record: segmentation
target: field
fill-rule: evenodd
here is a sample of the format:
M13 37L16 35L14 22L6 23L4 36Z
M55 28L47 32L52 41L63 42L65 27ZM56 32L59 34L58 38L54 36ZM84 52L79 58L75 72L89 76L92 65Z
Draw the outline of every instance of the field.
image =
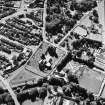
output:
M25 101L22 105L42 105L42 101L40 100L33 102L32 102L29 100Z
M46 54L45 53L49 47L53 46L45 42L44 41L35 53L27 64L26 68L29 70L31 70L33 72L37 73L42 76L46 76L45 75L50 73L51 71L50 70L45 72L42 72L39 68L39 62L41 59L42 54ZM50 57L52 58L52 63L51 67L54 68L54 67L57 63L65 54L65 52L64 52L60 49L56 48L56 52L58 56L58 58L54 57Z
M102 73L101 75L100 73L89 69L85 69L82 76L81 76L79 80L80 86L84 87L85 88L89 91L93 92L94 94L98 94L101 86L104 78L105 77Z
M40 78L42 78L40 76L27 70L24 68L12 79L11 78L10 84L11 86L15 86L25 84L27 82L34 81L35 82Z
M89 18L90 15L89 14L86 18L81 21L81 25L85 25L86 27L90 27L91 26L91 22Z

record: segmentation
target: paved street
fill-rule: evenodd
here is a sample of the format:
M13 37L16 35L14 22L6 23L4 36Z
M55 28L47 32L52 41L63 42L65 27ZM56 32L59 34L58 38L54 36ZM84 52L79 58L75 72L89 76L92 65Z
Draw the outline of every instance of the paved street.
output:
M9 82L0 75L0 79L3 83L9 92L12 97L12 98L14 101L15 105L20 105L15 94L9 84Z
M68 84L68 82L71 86L71 82L75 83L75 85L78 85L78 83L73 82L73 79L70 83L66 73L66 78L58 75L54 74L55 70L57 73L57 66L58 64L62 63L63 58L65 58L68 53L70 53L72 57L69 58L73 59L68 61L69 60L66 61L61 64L63 72L65 68L70 71L69 72L77 77L79 84L78 89L79 88L83 88L82 87L87 90L90 89L89 91L94 92L94 96L100 97L105 89L105 70L101 71L100 69L95 66L92 68L90 68L90 64L91 60L93 65L95 61L93 58L96 60L94 53L95 50L101 49L101 47L100 47L96 49L95 48L98 44L101 46L100 42L95 42L96 37L91 36L91 41L89 42L88 43L90 37L86 37L88 40L83 41L83 43L79 39L84 37L81 37L80 33L74 33L70 36L71 31L72 33L78 27L86 20L92 23L93 21L94 25L92 28L92 25L88 26L84 25L91 35L94 33L93 31L97 32L97 28L99 24L102 25L103 29L102 40L105 45L105 29L104 31L105 25L105 16L103 16L105 11L105 1L103 0L103 2L97 4L97 3L91 1L91 2L86 1L87 3L86 5L84 1L80 0L77 4L76 2L78 1L72 2L65 2L62 5L62 1L56 0L56 3L52 2L48 0L41 1L39 0L33 1L32 5L29 1L21 0L20 5L20 7L16 9L16 12L3 18L1 17L0 23L4 23L0 26L1 30L0 31L2 35L0 35L0 39L2 38L14 43L23 45L24 49L31 49L32 53L29 57L25 55L22 51L18 51L17 50L18 54L23 54L19 59L17 55L15 58L13 62L16 67L19 66L19 68L10 73L7 78L5 78L1 75L0 74L0 79L1 81L12 97L14 101L15 105L20 105L14 92L14 91L10 85L11 80L13 80L19 73L20 75L23 70L31 71L30 76L32 72L33 73L33 77L37 74L36 79L39 76L42 78L46 76L48 76L49 79L52 75L56 77L58 76L59 83L60 82L64 81L59 79L64 78L65 82L66 85L63 85L62 87L58 86L59 87L63 90L63 86L68 86L67 88L71 88L73 86L69 87ZM47 96L44 101L44 103L40 96L41 92L41 90L39 94L38 92L39 101L31 102L30 100L33 96L33 90L31 94L31 92L27 91L29 99L25 100L22 105L51 105L51 103L46 101L49 101L48 96L52 95L51 93L47 94ZM4 42L0 43L0 47L1 49L4 45L6 47L5 48L0 54L4 54L0 59L0 63L3 64L0 69L4 72L6 70L4 65L9 62L10 64L8 57L6 60L5 54L8 49L10 49L10 51L15 51L16 47L10 43L11 46L7 45L8 43ZM81 101L80 95L77 91L77 96L71 92L71 96L70 97L65 95L65 99L62 105L66 104L69 105L71 101L65 102L67 101L66 99L70 100L74 99L73 105L75 101L74 97ZM70 19L77 22L71 30L66 32L66 30L70 29L70 27L68 27L68 23ZM49 24L51 21L52 28L50 31L50 27L47 31L46 28L46 21L47 23L46 17L49 16ZM72 44L74 43L69 43L70 41L72 41L70 42L77 41L80 45L81 43L84 45L82 45L76 49ZM17 17L22 14L26 16L21 18L20 19L21 15L17 20L10 20L9 24L5 21L14 17ZM63 21L63 23L53 23L54 18L55 18L59 19L56 21ZM42 72L39 66L39 61L44 65L40 67L44 68L43 69ZM54 49L58 49L55 52L57 56L58 57L54 56L53 57ZM75 17L80 15L83 16L80 20ZM17 39L15 42L13 38L9 39L8 35L13 37ZM47 51L49 47L53 47L52 53L51 51ZM26 60L26 62L20 67L20 62L24 61ZM42 43L42 46L44 42L45 43L49 46L45 47L41 46ZM1 58L4 59L5 57L6 61L7 62L1 62ZM3 12L3 8L8 9L8 7L2 6L0 6L1 7ZM97 44L96 45L92 46L90 42L93 42ZM82 12L81 8L85 5L86 6ZM64 47L60 46L65 40ZM73 54L71 50L71 49L68 48L72 45ZM11 30L14 30L18 32L14 33L12 33ZM69 35L71 39L72 40L66 40L67 39ZM52 38L52 42L48 40L48 38ZM93 10L97 10L94 15ZM29 86L27 85L25 86L26 90ZM58 32L53 33L52 30L56 31ZM84 60L85 57L87 57L87 61ZM101 61L101 57L97 59ZM82 73L80 78L79 72L80 73ZM83 61L82 64L79 60ZM54 88L52 84L53 89L57 87L55 86ZM84 2L80 4L78 4L80 2ZM90 7L90 10L86 7ZM12 8L11 6L11 9L15 9L14 7ZM99 23L97 22L99 17ZM58 30L54 29L58 27ZM29 66L28 62L31 62ZM47 65L45 64L50 64L51 66ZM63 64L66 66L64 67L62 66ZM48 70L50 71L48 72L44 72ZM51 84L49 83L45 83L49 85ZM97 35L95 32L94 36ZM41 83L42 84L42 88L44 83ZM28 7L30 6L30 3L32 7ZM68 49L65 48L66 45ZM66 68L67 64L69 66ZM62 72L58 72L62 74L63 74ZM18 84L14 86L17 87ZM68 93L69 91L71 89L68 89ZM55 42L58 41L58 44ZM47 62L46 59L46 55L47 57ZM25 57L28 58L28 59L25 59ZM22 76L19 77L22 79ZM47 15L47 11L49 11L48 13ZM71 26L72 28L72 24L71 22ZM61 28L65 28L64 30ZM39 39L43 38L43 40ZM32 45L30 44L32 41ZM79 67L81 67L81 71L80 69ZM12 70L14 69L10 69L8 70ZM45 81L41 80L41 82ZM27 82L28 84L27 80L24 84ZM40 51L37 53L35 52ZM40 84L40 81L38 81L39 83ZM99 29L98 32L100 32ZM0 42L2 42L1 39ZM10 56L9 53L8 56ZM68 63L64 64L66 62ZM29 74L29 72L26 73ZM46 6L48 5L49 7ZM41 12L39 11L42 10ZM43 15L42 13L43 10ZM4 25L5 27L2 26ZM82 30L78 31L79 32ZM7 31L8 33L5 32ZM74 39L72 38L75 37ZM48 59L49 56L49 61ZM79 59L78 61L77 58ZM77 65L75 64L78 63ZM76 70L75 68L76 65ZM49 67L48 69L46 68ZM83 68L83 73L82 71ZM49 81L48 79L47 82ZM46 88L45 86L44 89ZM77 98L79 97L80 99Z

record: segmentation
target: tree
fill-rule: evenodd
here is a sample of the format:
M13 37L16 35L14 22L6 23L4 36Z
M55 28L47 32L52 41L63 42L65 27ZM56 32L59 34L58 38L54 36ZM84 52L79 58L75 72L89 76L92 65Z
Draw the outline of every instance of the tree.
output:
M72 74L69 72L68 71L67 75L69 83L72 82L78 84L79 84L77 76Z
M19 94L21 93L17 94L17 100L19 101L20 105L24 102L21 96L23 95Z
M72 97L72 93L69 85L66 85L62 87L62 89L65 95L71 97Z
M91 105L91 102L88 100L86 100L86 105Z
M17 66L19 65L19 62L16 60L14 60L13 63L16 67Z
M80 47L82 47L81 44L82 41L81 40L77 40L73 42L72 41L72 45L74 49L79 50Z
M80 20L83 15L82 12L77 11L73 16L73 19Z
M28 91L23 92L25 91L23 91L17 94L17 98L20 103L22 103L28 99L29 99L29 95Z
M45 64L46 63L43 59L39 64L39 69L43 72L44 71L46 67Z
M72 56L71 52L69 52L66 57L62 60L60 64L57 65L57 71L59 72L65 67L68 62L72 60Z
M89 18L92 22L93 19L93 16L90 15Z
M63 86L62 88L65 95L71 97L71 93L73 96L74 97L75 97L79 99L85 100L89 97L88 96L87 90L81 87L77 84L72 82L73 83L71 83L68 85Z
M4 100L3 95L0 95L0 104L3 104L4 102Z
M73 11L74 11L74 7L72 3L70 6L70 10Z
M58 57L58 56L56 52L56 48L55 48L51 46L48 48L46 54L47 52L53 57L59 58Z
M54 8L53 12L54 10L54 13L60 14L61 12L60 6L58 5Z
M19 64L17 60L17 56L13 56L12 58L13 62L14 65L18 65Z
M69 26L71 27L69 28L73 28L74 26L77 22L77 20L75 19L70 19L66 21L66 25Z
M35 102L36 101L36 97L38 97L39 96L38 89L36 88L33 89L29 91L29 96L32 102Z
M93 93L89 92L88 93L88 97L90 101L94 101L94 97Z
M48 77L47 76L39 79L38 80L36 85L40 87L43 86L44 82L46 85L48 81Z
M0 94L3 94L5 91L1 86L0 89Z
M37 86L41 87L43 84L43 78L39 78L41 79L38 79L37 84Z
M99 17L98 14L97 10L93 10L93 16L98 17Z
M46 22L51 22L52 19L50 15L47 15L46 18Z
M70 18L72 18L72 16L69 10L67 12L66 10L66 15Z
M93 22L97 24L99 24L99 18L98 17L94 17Z
M45 87L41 87L39 90L39 99L40 97L43 101L47 95L47 88Z
M7 105L13 105L14 102L11 96L12 95L7 94L5 98L5 103L6 101Z
M24 55L26 55L24 53L20 53L18 57L17 56L17 61L22 61L20 60L24 59Z
M61 87L65 85L66 83L64 79L63 78L53 77L55 76L51 77L48 81L49 84L52 85L61 86Z

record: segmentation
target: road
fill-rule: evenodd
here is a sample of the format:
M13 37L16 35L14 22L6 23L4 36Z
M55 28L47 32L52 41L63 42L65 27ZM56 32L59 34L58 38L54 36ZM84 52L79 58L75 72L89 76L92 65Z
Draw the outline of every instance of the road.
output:
M16 77L23 69L27 69L25 68L27 65L27 64L33 56L34 55L36 51L42 43L40 43L40 45L36 48L33 50L33 53L24 65L19 68L18 70L14 71L12 76L8 78L8 82L10 82L14 77L15 79L15 75Z
M46 20L47 12L46 14L47 4L47 0L45 0L44 4L43 15L43 33L42 31L43 40L46 40L46 33L45 29L46 25Z
M20 105L15 94L11 88L7 80L5 79L0 75L0 79L7 89L12 97L12 98L14 101L15 105Z
M6 17L2 18L0 21L2 23L6 21L4 20L6 20L13 17L17 17L19 15L29 13L32 11L34 10L33 9L28 9L30 10L25 11L22 9L19 10L15 13ZM36 11L40 9L41 8L38 8L34 9L35 12Z
M105 77L104 79L99 92L97 96L98 96L98 97L102 95L103 90L105 86Z
M68 32L65 36L58 44L58 46L66 39L75 28L79 26L84 19L91 14L91 10L89 13L84 15L80 21L78 21L78 23Z

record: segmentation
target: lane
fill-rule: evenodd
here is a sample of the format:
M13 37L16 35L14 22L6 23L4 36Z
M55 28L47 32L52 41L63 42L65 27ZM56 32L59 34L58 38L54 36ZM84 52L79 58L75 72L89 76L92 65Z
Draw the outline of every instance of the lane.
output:
M6 22L4 21L6 20L13 17L17 17L19 15L28 13L33 11L33 9L30 9L26 11L19 9L21 10L19 10L15 13L6 17L2 18L0 21L2 23ZM36 11L40 9L41 8L38 8L34 9L34 11Z
M60 45L70 34L74 29L80 25L81 25L81 22L86 18L88 17L86 16L89 16L93 10L92 10L86 14L81 18L83 19L79 19L81 20L74 26L74 28L69 31L63 39L59 42L57 46L61 46ZM72 70L73 70L73 67L69 61L69 65Z
M5 79L0 75L0 79L7 89L12 97L12 98L14 101L15 105L20 105L15 94L9 84L7 80Z
M15 79L15 75L16 76L24 69L26 69L27 64L33 56L39 47L42 43L40 43L40 44L34 51L33 49L33 53L27 61L23 66L16 70L10 78L8 78L8 82L10 82L14 77Z
M65 36L58 44L59 47L60 45L70 34L75 28L79 26L84 19L88 17L86 16L89 16L93 10L83 16L81 20L79 21L78 22L74 27L74 28L71 29Z
M43 29L42 34L44 42L46 39L46 33L45 29L46 25L46 20L47 12L46 14L47 4L47 0L45 0L44 4L43 15L43 27L42 31Z
M99 96L97 97L101 96L105 85L105 77L104 79L99 92L97 96Z

